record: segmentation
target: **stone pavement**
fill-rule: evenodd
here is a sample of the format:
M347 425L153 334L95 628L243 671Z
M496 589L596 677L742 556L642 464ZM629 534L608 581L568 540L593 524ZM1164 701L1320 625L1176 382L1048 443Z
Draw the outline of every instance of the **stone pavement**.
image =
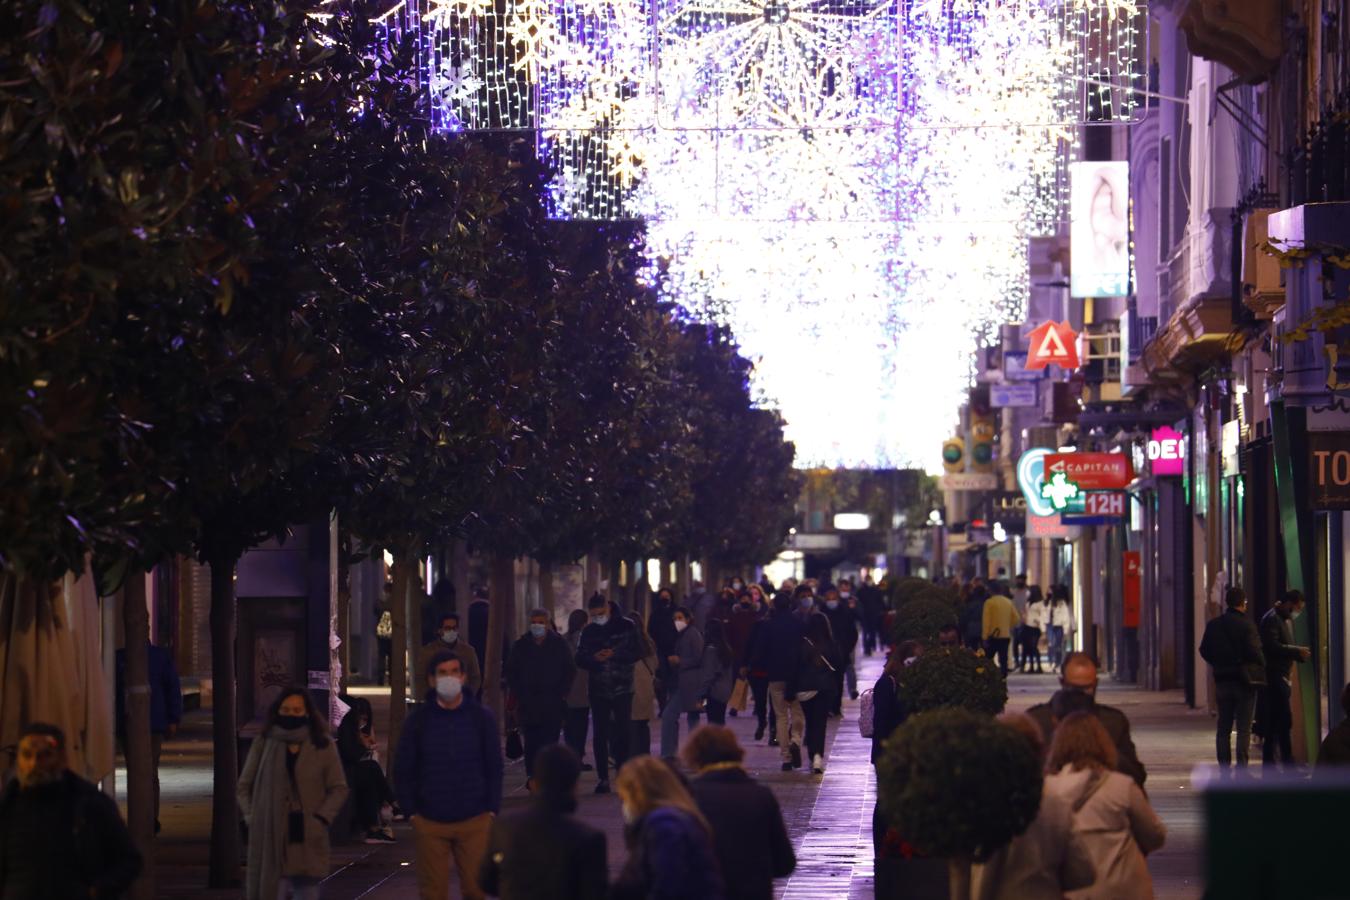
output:
M789 900L836 900L872 897L871 814L875 801L875 785L869 758L870 745L857 734L857 704L846 700L843 721L830 720L831 751L824 777L781 772L776 748L753 742L753 715L727 720L748 750L747 768L776 792L800 860L796 874L778 883L777 896ZM1148 793L1169 828L1167 846L1149 860L1159 898L1194 898L1201 895L1202 827L1199 799L1191 787L1191 767L1212 757L1212 720L1205 712L1186 709L1179 693L1142 692L1105 681L1100 688L1101 701L1120 707L1130 717L1140 757L1149 770ZM157 896L168 898L235 898L239 891L204 891L211 793L209 713L191 715L179 738L165 746ZM402 824L397 845L348 844L333 848L334 873L324 885L324 900L377 900L416 897L411 838ZM583 776L580 816L608 833L611 869L617 873L625 857L618 797L593 795L594 775ZM1010 709L1022 709L1048 698L1055 688L1055 675L1014 675L1010 683ZM525 802L523 769L518 762L507 766L507 809ZM873 684L880 673L880 658L859 660L860 686ZM384 719L378 699L371 688L370 698L377 703L377 724Z

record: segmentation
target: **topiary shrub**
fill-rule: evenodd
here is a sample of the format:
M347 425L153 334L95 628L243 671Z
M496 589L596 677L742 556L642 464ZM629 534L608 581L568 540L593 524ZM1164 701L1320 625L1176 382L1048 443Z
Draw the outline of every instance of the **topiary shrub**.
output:
M914 599L899 608L897 613L893 636L895 644L907 640L917 640L927 644L935 644L938 633L944 626L957 624L958 620L955 610L940 601L924 599Z
M894 582L891 588L891 598L892 608L898 609L926 589L935 587L934 583L926 579L912 576L907 576Z
M906 708L913 713L951 707L957 707L994 716L1003 710L1008 698L1005 678L994 660L961 648L931 648L908 666L902 668L897 676L898 690Z
M878 766L878 794L884 816L909 845L925 856L982 861L1027 829L1038 813L1042 787L1041 766L1030 744L1023 736L987 716L954 707L911 716L886 742Z
M923 589L918 591L913 595L913 599L924 599L944 603L954 610L959 615L963 606L963 601L958 592L946 587L927 583Z

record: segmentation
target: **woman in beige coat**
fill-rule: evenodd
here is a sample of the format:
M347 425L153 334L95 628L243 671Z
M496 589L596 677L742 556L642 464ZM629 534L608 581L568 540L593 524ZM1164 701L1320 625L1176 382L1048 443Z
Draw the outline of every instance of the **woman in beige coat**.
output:
M318 900L320 882L330 871L329 826L347 798L348 790L339 754L329 735L326 720L304 688L284 689L270 709L263 733L252 745L238 784L238 798L249 832L246 878L246 897L250 900Z
M1163 846L1167 832L1140 787L1130 777L1115 771L1117 759L1114 743L1096 716L1087 711L1069 714L1056 728L1046 768L1045 794L1066 801L1073 814L1073 834L1092 861L1096 875L1091 887L1066 893L1066 897L1084 900L1151 900L1154 895L1145 856Z
M657 653L655 645L640 614L631 611L629 618L637 625L642 648L643 658L633 666L634 691L630 724L630 758L641 755L649 755L651 751L651 720L656 717L655 676L658 669Z

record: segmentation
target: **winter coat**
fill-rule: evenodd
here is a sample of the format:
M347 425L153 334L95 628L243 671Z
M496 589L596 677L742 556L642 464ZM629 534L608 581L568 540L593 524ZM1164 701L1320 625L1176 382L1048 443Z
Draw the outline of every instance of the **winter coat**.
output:
M1094 701L1092 710L1107 732L1116 747L1118 756L1117 771L1129 776L1141 787L1145 784L1147 776L1145 768L1138 758L1136 747L1133 743L1129 721L1123 712L1114 707L1098 703ZM1051 744L1055 729L1055 724L1050 706L1047 702L1027 709L1027 713L1040 726L1047 747Z
M751 608L738 604L733 610L725 629L725 634L736 665L746 665L749 655L751 636L757 622L761 621L762 615Z
M566 640L555 633L547 630L541 643L528 633L517 640L508 659L505 676L517 703L517 715L521 725L537 725L560 726L565 715L567 697L576 668L571 650Z
M1011 598L1000 594L996 594L986 599L981 613L982 627L982 636L986 639L1007 639L1012 637L1013 631L1020 623L1020 618Z
M70 898L97 898L107 900L122 896L141 871L144 862L119 814L116 804L91 783L66 770L58 782L22 791L14 779L0 793L0 897L16 900L52 900Z
M1350 718L1343 721L1330 731L1321 743L1315 769L1322 770L1338 766L1350 766Z
M1267 683L1273 683L1278 679L1288 680L1291 676L1293 664L1301 660L1301 654L1298 646L1294 643L1292 620L1281 615L1277 609L1271 607L1260 620L1259 631L1268 674Z
M585 709L589 707L589 672L584 668L575 666L576 652L580 642L580 638L582 629L568 634L564 637L573 656L574 668L574 675L569 690L566 703L569 709Z
M734 662L730 664L725 663L717 649L711 645L704 645L699 672L699 686L696 693L699 698L706 698L724 705L729 701L734 685L736 674Z
M985 600L968 600L965 605L959 617L959 624L963 638L968 641L978 640L983 636L982 627L983 623L982 617Z
M491 711L466 695L458 708L450 710L441 706L434 691L430 691L422 704L412 710L403 725L393 769L396 794L401 812L442 823L465 821L487 812L498 813L501 807L503 768L502 748L496 720Z
M1048 624L1050 610L1043 602L1032 603L1028 602L1026 606L1023 618L1023 625L1030 629L1044 630Z
M871 626L880 626L885 612L885 598L879 587L872 585L865 585L857 591L863 622Z
M755 645L752 649L752 666L765 671L769 682L786 682L795 681L799 666L804 627L800 619L791 612L775 611L767 622L757 632Z
M1258 631L1254 623L1243 613L1231 608L1206 624L1199 649L1200 656L1213 667L1215 681L1259 685L1265 682L1265 660Z
M1073 835L1093 864L1094 879L1090 887L1066 892L1066 896L1075 900L1150 900L1154 895L1145 855L1163 847L1167 830L1150 805L1141 788L1120 772L1101 773L1091 769L1075 770L1067 768L1047 776L1044 783L1045 794L1055 797L1077 810L1073 813ZM1100 784L1083 803L1084 798L1098 779Z
M774 879L787 877L795 870L796 856L786 830L778 800L772 791L749 776L743 768L736 766L705 771L690 782L689 790L700 810L711 825L715 852L720 866L728 897L738 900L772 900Z
M284 745L279 754L274 751L279 739L263 735L253 742L238 782L237 795L242 814L252 837L248 849L249 887L258 886L258 898L276 897L276 878L287 877L327 878L331 869L329 828L346 801L348 790L344 771L335 742L330 740L321 748L308 739L301 742L295 762L293 782L287 771L285 758L289 751ZM271 872L266 865L267 849L261 846L266 835L282 844L280 872ZM289 842L288 816L297 806L303 815L303 842ZM261 816L270 816L270 828L258 821ZM279 766L281 771L265 772L269 766ZM269 790L269 784L282 786L279 790ZM250 888L248 897L255 896Z
M658 596L655 600L647 624L648 632L656 646L658 657L663 660L672 653L678 635L674 626L673 614L676 608L674 602L662 603Z
M1060 795L1044 791L1036 818L1026 830L1000 849L987 861L972 867L969 900L1061 900L1067 892L1088 887L1095 881L1095 866L1084 845L1073 833L1073 806Z
M1049 602L1047 617L1045 621L1047 627L1059 627L1067 634L1074 630L1072 607L1067 601Z
M673 653L679 660L677 664L671 664L679 691L691 708L695 708L701 698L703 653L705 644L701 631L691 624L677 638Z
M605 834L576 818L572 813L537 797L524 808L496 819L492 826L480 873L480 887L487 894L507 900L605 900L608 888Z
M656 655L649 655L637 663L633 668L633 683L634 687L631 717L632 721L650 721L656 717L655 681L656 675L660 670Z
M871 755L871 762L875 767L881 755L883 742L907 719L908 711L899 694L896 679L890 675L884 673L877 681L872 693L873 701L873 733Z
M478 656L473 647L461 637L453 644L446 644L440 637L422 646L418 653L417 671L412 681L414 697L420 688L426 684L430 662L438 653L449 652L455 655L460 661L461 669L465 676L465 690L477 698L482 688L482 678Z
M152 734L165 734L169 725L177 725L181 722L183 711L183 701L180 679L171 655L163 648L147 643L148 669L148 684L150 688L150 730ZM116 729L119 736L125 733L125 649L118 649L115 654L116 714Z
M583 630L575 657L575 664L589 672L589 696L604 699L613 699L633 693L633 667L643 655L642 643L636 627L631 621L616 612L611 604L610 620L603 626L592 622ZM595 659L595 654L606 649L614 650L614 655L602 662Z
M841 600L835 609L830 610L827 604L823 606L823 613L830 622L835 645L842 659L852 658L859 640L858 626L859 618L857 610Z
M629 846L628 860L610 892L612 900L725 900L730 896L726 892L711 837L697 818L677 807L658 807L637 821L628 832Z
M822 642L818 644L803 636L800 649L799 670L796 681L795 693L814 691L832 707L839 699L837 695L840 688L838 673L843 669L843 662L837 649L832 642Z

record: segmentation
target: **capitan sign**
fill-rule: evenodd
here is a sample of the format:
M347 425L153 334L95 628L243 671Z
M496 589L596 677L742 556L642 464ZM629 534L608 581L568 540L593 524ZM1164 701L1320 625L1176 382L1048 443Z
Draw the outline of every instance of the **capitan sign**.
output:
M1055 453L1047 455L1044 465L1049 479L1062 472L1065 482L1075 485L1082 491L1119 490L1128 486L1134 477L1133 468L1128 456L1123 453Z
M1080 362L1077 345L1078 336L1067 321L1057 323L1050 320L1032 331L1028 338L1028 355L1026 366L1028 370L1042 369L1052 364L1067 370L1078 369Z
M1156 477L1182 476L1185 472L1185 463L1186 441L1183 435L1168 425L1153 429L1146 448L1151 474Z

